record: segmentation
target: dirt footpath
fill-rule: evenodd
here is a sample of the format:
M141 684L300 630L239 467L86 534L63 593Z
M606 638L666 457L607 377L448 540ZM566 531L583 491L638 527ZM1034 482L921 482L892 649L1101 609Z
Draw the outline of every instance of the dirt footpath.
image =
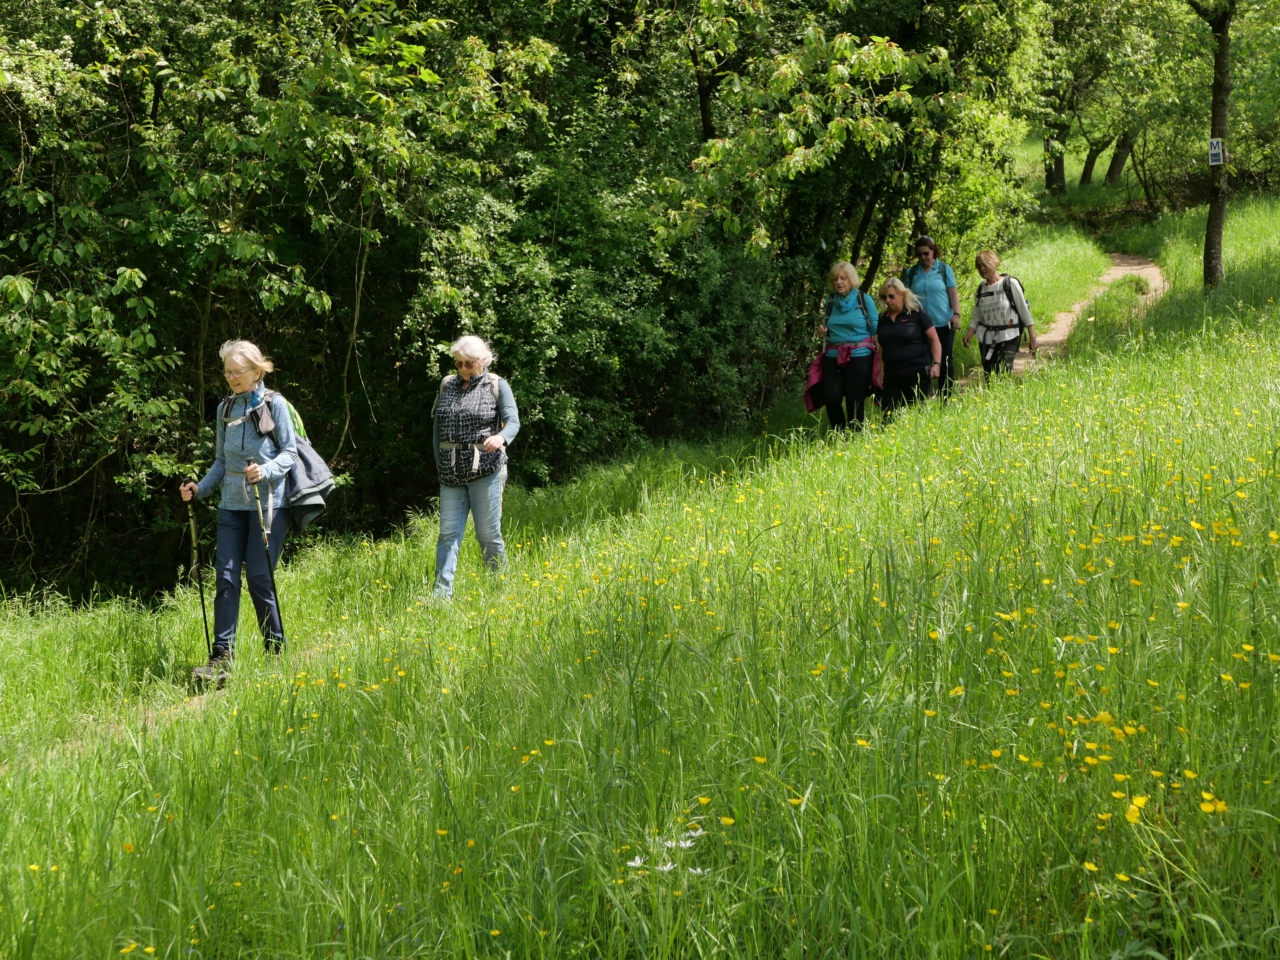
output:
M1112 265L1101 277L1098 285L1091 289L1087 297L1075 303L1069 311L1057 313L1049 327L1038 335L1039 357L1034 357L1025 345L1020 349L1014 364L1014 373L1022 373L1033 368L1037 363L1051 359L1062 352L1066 341L1083 311L1094 298L1104 293L1113 282L1127 275L1137 275L1146 280L1150 291L1144 296L1144 303L1149 304L1160 298L1167 288L1167 283L1159 267L1148 258L1129 254L1109 253Z

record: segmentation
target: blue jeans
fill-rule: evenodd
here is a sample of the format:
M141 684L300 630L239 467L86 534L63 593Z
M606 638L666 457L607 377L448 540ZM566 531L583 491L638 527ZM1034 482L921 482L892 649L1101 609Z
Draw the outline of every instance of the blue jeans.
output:
M260 627L269 650L283 646L284 639L279 609L272 588L271 575L261 541L261 530L256 510L237 510L219 509L215 571L216 582L214 648L231 653L234 649L241 593L241 572L243 568ZM276 564L283 544L288 521L288 509L276 509L270 524L269 541L272 568Z
M435 596L451 598L461 542L465 531L468 512L472 515L477 539L481 547L486 565L491 571L498 569L507 560L501 530L502 493L506 477L506 465L494 473L463 485L440 485L440 530L437 544Z

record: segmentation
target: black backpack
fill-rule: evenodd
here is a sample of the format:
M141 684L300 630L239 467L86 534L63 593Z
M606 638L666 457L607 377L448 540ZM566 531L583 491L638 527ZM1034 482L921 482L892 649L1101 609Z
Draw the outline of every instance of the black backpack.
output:
M326 501L337 489L329 466L313 447L308 438L301 417L286 397L286 405L294 431L297 456L285 480L284 504L289 510L289 531L300 533L327 509ZM273 398L278 395L276 391L264 390L263 402L249 413L260 436L270 435L277 448L281 446L276 434L275 424L269 406ZM219 418L224 419L234 397L228 397L219 405Z

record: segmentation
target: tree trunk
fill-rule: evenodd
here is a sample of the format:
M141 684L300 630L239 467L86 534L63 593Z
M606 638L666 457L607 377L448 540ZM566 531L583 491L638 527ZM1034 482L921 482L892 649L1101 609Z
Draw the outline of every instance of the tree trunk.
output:
M1090 144L1079 179L1079 186L1083 188L1091 184L1096 164L1100 156L1111 144L1113 138L1109 138L1097 145Z
M1220 0L1212 5L1195 0L1189 0L1191 7L1212 29L1214 40L1214 68L1211 98L1211 138L1222 138L1225 150L1228 132L1229 97L1232 86L1230 70L1230 29L1238 0ZM1211 166L1210 196L1203 255L1203 282L1206 287L1218 286L1224 281L1223 250L1223 238L1227 201L1227 182L1225 164Z
M715 85L714 80L704 71L696 44L692 44L690 48L691 61L693 65L698 97L703 143L716 137L711 108L711 100Z
M881 189L878 183L871 191L868 197L851 246L850 255L850 262L857 266L863 244L872 221L875 210L877 206Z
M1132 152L1135 140L1134 132L1126 130L1119 137L1116 142L1103 183L1109 186L1113 185L1119 181Z
M866 273L861 279L860 287L871 296L877 274L881 264L888 234L892 226L894 215L892 209L886 209L882 215Z
M1065 152L1060 143L1052 138L1046 137L1044 141L1044 155L1045 189L1048 194L1058 196L1065 194L1066 190L1065 165Z

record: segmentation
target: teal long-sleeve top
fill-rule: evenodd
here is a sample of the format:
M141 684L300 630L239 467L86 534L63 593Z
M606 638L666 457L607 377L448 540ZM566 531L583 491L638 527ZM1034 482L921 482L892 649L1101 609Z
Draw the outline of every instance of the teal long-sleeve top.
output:
M875 336L878 324L878 313L874 300L858 289L843 297L836 294L829 294L827 300L829 312L826 322L829 349L826 355L832 358L839 353L834 347L846 343L855 343ZM852 356L869 356L872 351L868 347L852 351Z

